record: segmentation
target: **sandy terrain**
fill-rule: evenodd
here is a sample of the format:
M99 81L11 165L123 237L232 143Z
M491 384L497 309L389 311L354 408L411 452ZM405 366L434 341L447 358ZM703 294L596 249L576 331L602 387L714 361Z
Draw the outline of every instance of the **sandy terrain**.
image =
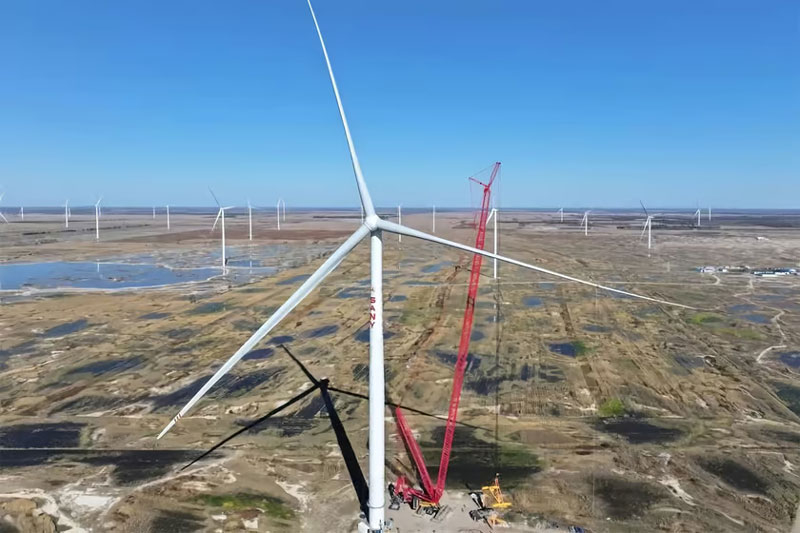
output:
M790 216L717 215L710 226L693 229L688 216L656 219L651 252L639 240L640 216L625 213L595 215L587 238L571 213L561 225L554 214L502 212L500 252L550 269L697 307L685 310L623 298L501 264L499 281L491 278L491 261L484 262L468 371L448 483L449 518L433 523L404 509L390 514L400 531L488 531L487 526L469 521L468 490L490 482L497 471L514 507L505 516L517 531L540 531L577 524L589 531L788 531L800 499L800 277L758 278L738 273L698 274L693 268L702 265L799 266L800 219ZM316 393L184 471L179 469L220 439L309 387L306 377L279 345L287 347L316 377L330 379L331 395L362 467L366 468L367 404L356 395L367 393L367 344L368 248L363 244L159 444L153 438L220 362L229 357L359 221L350 213L290 213L280 233L266 214L258 214L254 250L275 250L274 273L243 281L222 275L203 282L150 290L1 293L0 315L0 518L21 530L164 531L354 531L359 506L321 397ZM385 278L387 397L402 406L435 473L467 287L467 255L386 235ZM108 213L99 243L94 242L93 220L75 221L67 233L56 215L0 227L5 261L98 261L143 256L213 266L219 235L208 232L213 216L175 215L168 235L163 220ZM387 407L387 480L413 472ZM467 213L441 213L436 224L440 235L468 244L475 240ZM248 249L246 216L229 219L229 247ZM403 214L403 223L429 231L430 214Z

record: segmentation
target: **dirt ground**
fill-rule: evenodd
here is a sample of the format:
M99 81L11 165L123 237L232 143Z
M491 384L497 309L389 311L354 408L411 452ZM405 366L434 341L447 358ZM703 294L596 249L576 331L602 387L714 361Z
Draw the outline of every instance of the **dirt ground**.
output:
M389 514L400 533L488 531L487 526L469 520L469 491L491 482L497 472L513 507L504 515L515 531L563 531L572 524L596 532L682 531L788 531L800 500L800 378L800 277L759 278L743 273L700 274L693 269L701 265L799 266L800 216L719 214L694 229L690 215L661 216L653 223L653 250L639 240L642 218L634 213L593 213L588 237L578 225L582 214L566 214L563 225L553 213L505 211L500 213L500 252L526 262L623 289L696 307L688 310L626 298L501 264L495 281L490 260L484 261L467 374L447 486L448 517L438 522L416 516L407 508ZM270 214L256 216L254 244L247 242L247 217L227 219L229 247L285 245L303 251L293 263L276 261L277 273L241 282L222 275L204 282L148 290L0 292L0 529L79 531L354 531L360 508L322 397L317 391L183 471L182 467L221 439L308 388L308 380L283 346L319 379L328 377L334 406L366 475L367 453L367 386L368 246L364 242L246 358L160 442L153 438L210 374L252 334L358 223L358 213L290 212L279 233ZM387 400L402 405L432 473L436 473L467 289L469 256L448 249L384 235ZM163 219L110 213L95 243L92 220L76 220L65 233L60 217L26 215L26 221L0 226L4 262L93 261L142 255L212 261L220 242L209 215L173 215L169 234ZM417 479L397 432L392 409L386 408L387 483L401 473ZM475 242L468 212L439 212L436 234L465 243ZM403 213L405 224L430 232L430 213Z

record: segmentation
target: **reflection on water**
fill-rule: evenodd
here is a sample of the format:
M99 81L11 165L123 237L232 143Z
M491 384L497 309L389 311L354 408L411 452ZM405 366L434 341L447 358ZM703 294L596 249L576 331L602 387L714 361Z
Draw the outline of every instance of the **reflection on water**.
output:
M220 273L220 269L214 268L174 269L156 265L138 264L81 262L43 262L39 263L25 263L0 265L0 288L7 290L17 290L27 288L49 289L58 288L109 289L124 288L150 287L205 280Z

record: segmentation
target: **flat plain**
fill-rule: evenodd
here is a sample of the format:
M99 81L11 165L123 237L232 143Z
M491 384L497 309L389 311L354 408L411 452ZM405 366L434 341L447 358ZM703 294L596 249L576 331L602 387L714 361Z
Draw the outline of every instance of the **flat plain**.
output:
M241 213L228 219L229 273L219 275L219 233L209 233L213 215L173 214L169 233L162 217L111 213L104 216L100 242L94 242L93 218L76 216L67 233L59 216L28 214L26 221L0 226L4 263L95 262L97 279L60 273L61 287L14 286L0 278L0 514L26 531L50 521L60 531L354 531L359 506L322 398L315 393L185 470L179 469L221 439L311 386L290 352L318 378L329 378L332 399L362 466L366 469L369 253L365 242L160 442L154 437L211 373L247 339L358 223L357 212L292 211L278 232L272 216L257 215L254 242L247 241L247 219ZM590 531L790 531L800 500L800 276L758 278L748 273L696 273L697 266L798 267L800 217L795 213L719 213L696 229L690 214L660 215L653 222L653 250L639 239L642 217L633 211L592 213L588 237L578 225L581 215L569 212L562 224L553 212L500 211L500 252L523 261L607 285L696 307L690 310L639 301L501 264L498 279L492 278L492 262L484 259L467 372L448 481L448 518L434 523L405 509L389 513L401 531L489 531L486 525L470 522L468 490L489 483L497 472L513 506L506 516L514 530L531 531L578 525ZM436 472L466 297L470 256L408 238L384 237L387 399L403 406L432 472ZM128 287L122 263L209 270L148 288ZM387 407L387 482L402 473L417 479ZM438 235L472 245L475 231L470 212L439 212ZM430 232L430 212L408 212L402 222Z

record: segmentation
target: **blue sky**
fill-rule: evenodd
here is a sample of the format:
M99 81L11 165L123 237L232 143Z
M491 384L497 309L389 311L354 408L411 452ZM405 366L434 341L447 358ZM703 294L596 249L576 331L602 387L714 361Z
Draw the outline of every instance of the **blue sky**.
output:
M329 48L367 180L377 205L460 206L470 203L465 177L499 159L503 165L499 204L509 206L636 206L640 198L652 206L779 207L800 207L800 5L794 0L546 1L427 1L379 2L318 0L315 6ZM8 205L57 205L69 196L73 202L89 204L101 192L109 205L210 205L209 184L224 203L272 205L279 195L291 206L355 206L357 199L347 151L313 26L304 0L131 2L12 0L0 3L0 182Z

